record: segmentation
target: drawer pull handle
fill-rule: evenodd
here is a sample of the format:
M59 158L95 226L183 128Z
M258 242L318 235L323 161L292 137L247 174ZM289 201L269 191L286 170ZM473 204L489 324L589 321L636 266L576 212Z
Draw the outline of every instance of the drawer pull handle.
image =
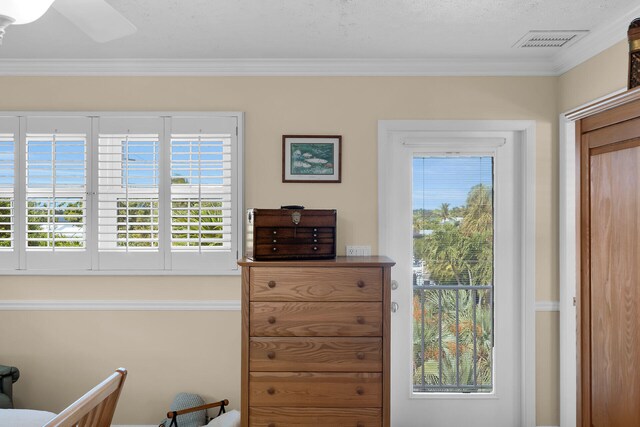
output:
M276 282L272 280L268 282L268 287L273 289L274 287L275 289L276 283Z
M266 426L269 427L276 427L276 424L274 423L270 423ZM364 425L360 426L358 427L364 427Z
M357 359L362 360L366 357L365 356L364 352L357 352L356 355Z
M267 390L267 392L270 396L271 395L275 394L275 389L273 387L269 387Z
M356 320L358 324L364 324L365 322L365 320L363 316L357 316Z
M268 359L274 359L276 355L274 351L269 351L267 354Z
M357 283L358 288L364 288L365 284L364 281L360 280L358 280Z
M316 247L315 245L313 248L314 251L317 251L318 249L317 245Z
M274 252L278 251L277 250L277 247L273 247L272 250Z
M269 316L267 320L269 322L267 323L274 324L276 322L276 318L273 316Z
M362 422L357 422L356 427L365 427L365 424Z
M274 235L277 235L277 231L275 229L273 232Z
M362 387L357 387L356 389L356 393L359 395L363 395L364 393L364 388Z
M277 243L277 239L273 239L272 243Z

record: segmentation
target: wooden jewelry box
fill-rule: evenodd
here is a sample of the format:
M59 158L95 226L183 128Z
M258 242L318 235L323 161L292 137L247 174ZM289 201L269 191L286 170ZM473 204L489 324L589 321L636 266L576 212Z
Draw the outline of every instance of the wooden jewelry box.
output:
M245 252L246 257L255 260L285 260L308 259L331 259L336 257L336 210L315 210L297 207L293 208L271 209L248 209L246 217L246 229Z

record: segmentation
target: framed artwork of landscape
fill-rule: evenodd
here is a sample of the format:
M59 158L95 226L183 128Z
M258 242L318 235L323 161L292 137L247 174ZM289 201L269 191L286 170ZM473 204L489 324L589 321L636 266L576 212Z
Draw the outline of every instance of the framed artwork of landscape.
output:
M341 136L307 135L283 135L283 165L282 178L283 182L315 183L341 183Z

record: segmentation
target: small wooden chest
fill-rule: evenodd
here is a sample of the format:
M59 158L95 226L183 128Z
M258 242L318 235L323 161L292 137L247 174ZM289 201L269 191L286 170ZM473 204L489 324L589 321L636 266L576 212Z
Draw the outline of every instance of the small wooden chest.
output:
M336 210L286 209L248 209L246 219L246 232L245 251L246 257L257 260L331 259L336 257Z

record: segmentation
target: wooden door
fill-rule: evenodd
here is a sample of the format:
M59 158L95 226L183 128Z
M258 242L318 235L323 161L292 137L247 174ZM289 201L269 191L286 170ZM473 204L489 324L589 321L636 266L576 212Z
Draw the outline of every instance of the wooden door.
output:
M640 117L640 103L636 102L604 111L580 121L577 126L580 158L580 259L581 267L578 332L579 336L578 425L592 427L626 427L640 424Z

